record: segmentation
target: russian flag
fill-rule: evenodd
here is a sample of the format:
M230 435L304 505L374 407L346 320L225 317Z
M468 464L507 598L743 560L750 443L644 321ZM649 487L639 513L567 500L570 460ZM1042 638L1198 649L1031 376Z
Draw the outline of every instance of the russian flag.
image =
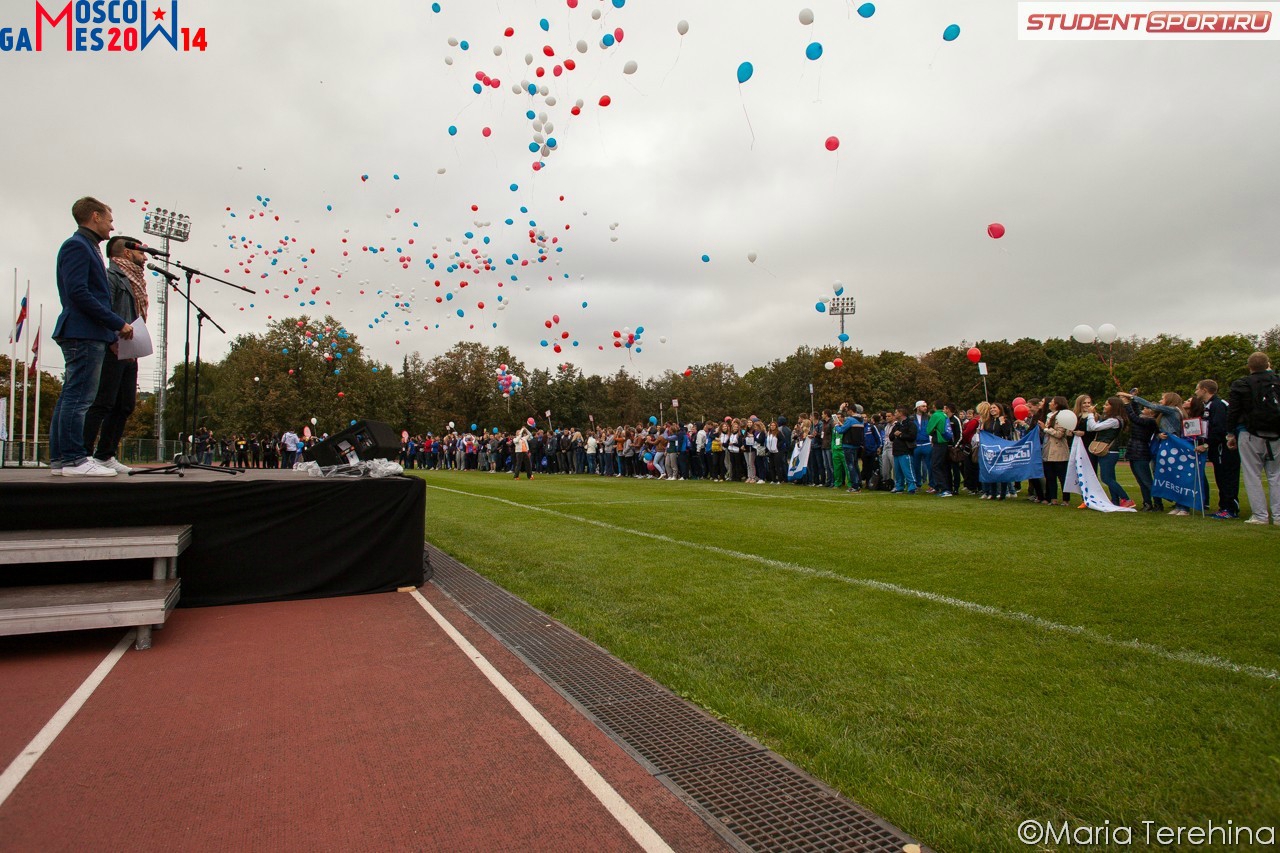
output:
M21 300L14 329L9 338L9 343L12 344L20 340L24 323L28 315L28 303L29 291Z
M36 374L39 361L39 352L41 329L38 328L31 350L31 355L30 362L28 366L28 376L33 378Z

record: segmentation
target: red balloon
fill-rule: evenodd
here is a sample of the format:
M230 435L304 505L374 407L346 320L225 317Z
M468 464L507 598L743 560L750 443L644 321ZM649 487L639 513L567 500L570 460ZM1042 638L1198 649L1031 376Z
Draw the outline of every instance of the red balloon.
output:
M1018 405L1014 407L1014 413L1017 420L1025 420L1030 414L1030 408L1024 404L1022 405Z
M840 144L839 138L835 136L831 136L826 139L825 146L828 151L834 151L838 149Z
M978 363L981 359L981 351L976 347L970 347L967 352L967 358L972 363Z
M554 323L559 324L560 320L560 318L558 314L557 315L553 315L552 320Z
M683 374L686 378L692 375L692 370L690 369L686 369Z
M553 324L552 325L552 321L548 320L544 322L544 324L547 329L551 329Z
M1012 403L1016 410L1016 408L1026 405L1026 399L1020 396L1015 398Z
M482 130L482 135L487 138L491 136L492 130L488 127L484 127Z
M570 58L564 61L564 66L567 70L571 71L575 70L576 66L576 61Z
M839 368L843 366L843 360L840 358L836 358L832 360L835 367Z
M549 57L554 56L554 51L552 47L546 44L543 49L544 54Z
M989 224L987 231L988 235L993 239L999 239L1003 237L1006 231L1005 227L999 222Z
M611 102L611 98L607 95L603 95L599 100L599 106L604 107L608 107Z
M617 28L614 32L615 40L620 43L624 37L624 32L621 28Z

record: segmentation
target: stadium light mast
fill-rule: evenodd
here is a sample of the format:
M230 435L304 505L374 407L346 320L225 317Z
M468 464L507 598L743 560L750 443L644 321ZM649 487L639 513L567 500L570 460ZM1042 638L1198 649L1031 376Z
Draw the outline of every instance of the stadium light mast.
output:
M165 439L164 417L167 403L168 341L168 287L166 282L160 287L158 299L158 325L153 334L153 339L156 343L157 366L155 427L157 438L157 461L165 461L164 443ZM167 254L163 261L167 269L169 265L168 254L171 242L185 242L189 239L191 222L190 217L164 208L159 208L144 214L143 234L159 237L163 240L162 250Z
M838 296L830 299L827 305L827 313L833 316L839 317L841 335L845 335L845 317L856 314L856 301L854 297L848 296ZM840 344L842 349L846 347L846 343L843 339Z

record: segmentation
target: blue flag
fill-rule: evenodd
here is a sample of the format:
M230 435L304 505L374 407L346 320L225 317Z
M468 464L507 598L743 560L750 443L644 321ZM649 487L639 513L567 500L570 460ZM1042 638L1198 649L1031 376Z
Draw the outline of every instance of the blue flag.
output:
M982 432L979 439L979 457L980 483L1002 483L1020 482L1044 477L1039 426L1017 441L1002 439L990 433Z
M1175 504L1195 510L1203 510L1205 502L1205 456L1196 453L1192 441L1176 436L1171 436L1164 440L1157 440L1152 443L1153 457L1155 461L1151 491L1153 497L1172 500Z

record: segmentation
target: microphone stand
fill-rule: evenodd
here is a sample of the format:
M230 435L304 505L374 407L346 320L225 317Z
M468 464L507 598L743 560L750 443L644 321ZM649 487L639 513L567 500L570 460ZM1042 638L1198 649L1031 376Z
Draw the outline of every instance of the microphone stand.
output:
M191 285L193 277L197 276L221 283L251 294L256 294L256 291L213 276L196 269L174 261L165 261L171 265L183 270L186 283L186 289L185 293L178 291L177 286L173 285L175 291L181 294L187 303L187 313L184 338L184 375L183 398L183 415L182 424L186 426L188 411L188 400L190 340L190 329L191 311L193 304L190 298ZM189 437L194 441L194 431ZM205 317L212 321L206 313ZM225 331L218 325L219 330Z
M184 476L184 471L191 469L206 470L234 475L245 472L242 468L222 468L199 463L194 455L194 435L198 418L199 383L201 361L200 356L203 323L206 319L225 336L226 330L198 305L191 300L189 292L192 275L202 274L198 271L175 263L186 272L187 286L188 293L183 293L176 283L177 277L170 274L166 276L172 289L186 300L189 314L193 307L197 312L197 324L194 403L192 415L190 438L193 443L193 455L188 455L180 452L176 456L173 464L156 468L130 471L130 476L177 473L179 477ZM186 409L185 368L184 371L184 427L185 425Z

